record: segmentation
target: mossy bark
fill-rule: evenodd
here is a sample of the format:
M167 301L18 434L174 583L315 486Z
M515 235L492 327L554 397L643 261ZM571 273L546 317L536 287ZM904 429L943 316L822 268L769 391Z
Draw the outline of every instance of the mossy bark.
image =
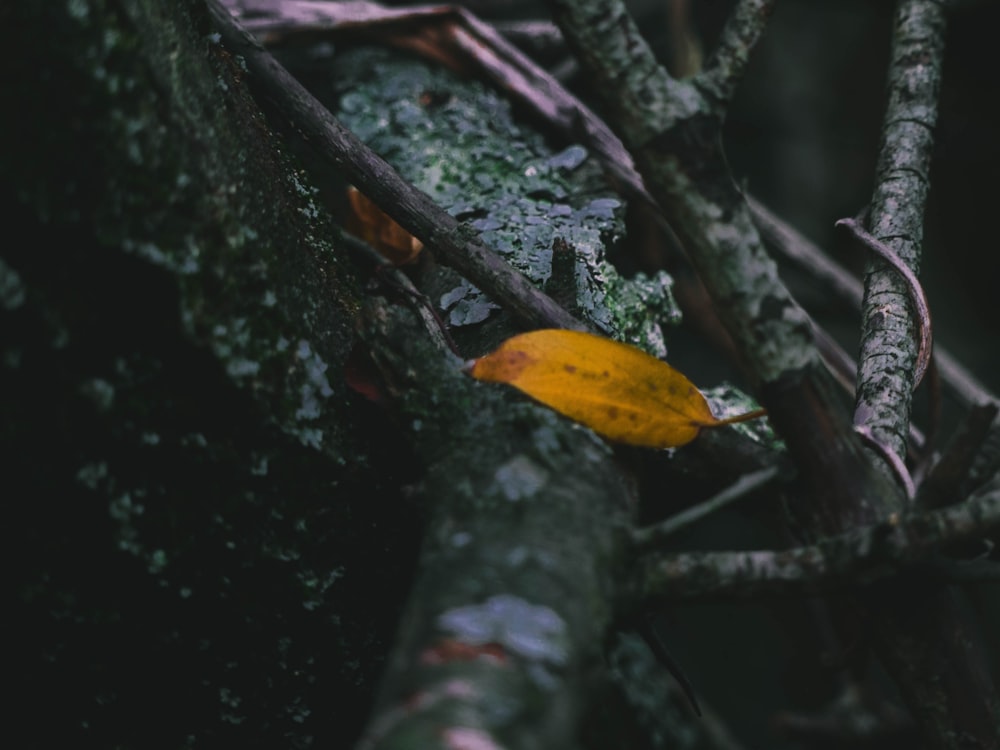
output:
M428 521L417 586L386 681L383 710L408 693L429 671L484 678L475 697L457 703L456 742L493 730L518 746L573 747L593 703L609 689L600 658L615 604L613 587L630 509L628 486L604 444L553 414L461 376L455 360L431 348L404 305L366 308L357 273L340 252L335 228L288 149L250 94L242 63L218 42L201 1L71 0L62 4L22 5L5 15L19 69L6 68L2 91L10 112L2 127L3 213L12 236L28 237L2 251L4 342L2 448L8 460L16 579L17 713L39 745L70 743L92 746L344 746L360 733L415 565L420 529ZM398 406L391 415L349 392L343 372L358 331L388 380ZM484 647L487 660L445 664L460 644ZM469 634L482 625L498 628L496 638L478 645ZM501 716L497 695L516 702L514 717Z
M413 472L404 443L370 439L384 417L350 398L340 373L349 350L360 297L355 273L333 252L329 227L298 170L248 94L239 62L216 43L202 2L78 1L17 5L3 12L10 64L4 66L2 136L2 210L9 239L3 246L3 401L0 411L9 530L7 552L15 562L16 719L35 744L131 747L337 745L359 732L416 553L415 509L401 501L397 486Z
M483 747L530 748L572 748L586 745L580 730L597 695L608 686L603 650L615 617L617 585L626 555L626 530L634 513L631 493L607 445L547 410L500 389L484 387L460 374L457 361L442 357L396 310L383 307L373 315L369 331L378 363L399 399L426 472L422 490L430 511L417 582L410 598L377 707L360 748L414 748L451 747L474 741Z

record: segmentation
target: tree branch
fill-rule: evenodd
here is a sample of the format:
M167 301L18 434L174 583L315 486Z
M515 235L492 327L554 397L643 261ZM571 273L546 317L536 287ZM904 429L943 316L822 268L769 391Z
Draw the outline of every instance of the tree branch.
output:
M643 598L673 601L682 598L727 597L741 598L816 594L840 591L892 577L909 570L924 580L969 580L969 574L962 568L970 563L932 561L932 554L950 545L987 536L1000 527L1000 482L960 504L945 510L892 519L825 539L818 544L781 551L713 552L672 555L648 554L638 565L636 585ZM975 574L986 580L1000 580L1000 565L990 564L985 568L976 565Z
M317 151L345 173L354 184L379 207L431 249L440 262L452 267L507 308L524 324L530 327L554 327L586 331L588 327L572 316L479 241L474 231L465 227L435 204L432 199L403 180L397 172L348 130L245 30L217 0L207 0L213 18L227 48L244 58L253 84L278 106Z
M552 0L550 4L554 18L562 30L568 44L589 74L596 75L598 90L604 93L612 125L621 135L626 147L648 141L677 121L707 110L708 106L702 96L690 83L677 81L660 66L634 21L619 0L592 0L578 3L571 0ZM606 96L608 91L615 91L615 96Z
M915 500L915 507L922 509L931 509L944 507L960 501L963 491L969 491L976 458L981 452L1000 408L995 402L990 402L971 409L936 462L920 485L919 492Z
M946 586L922 585L879 587L877 596L864 599L883 614L872 622L873 642L931 747L958 748L963 737L984 747L996 747L996 728L1000 723L1000 703L989 671L983 668L983 648ZM944 6L931 0L899 0L897 12L883 141L871 209L870 233L887 244L914 272L918 269L931 150L944 48ZM866 279L855 422L871 433L880 444L899 457L905 456L917 346L913 336L914 322L904 282L880 259L870 263ZM888 495L879 502L883 513L891 506Z
M768 246L778 255L813 277L835 298L857 310L861 308L863 297L863 284L843 267L837 263L806 237L771 212L768 208L752 197L748 196L748 201L758 228ZM998 402L997 398L945 349L939 343L934 350L934 359L943 381L965 407L971 407L989 402ZM851 391L853 391L856 377L852 374L857 370L852 361Z
M757 490L769 483L778 476L780 469L776 466L770 466L741 476L731 485L707 500L669 517L652 526L636 529L632 536L633 545L639 549L647 549L662 544L665 539L686 527Z
M425 471L420 491L428 519L417 577L383 681L381 694L359 749L408 747L571 748L589 701L607 675L603 668L601 647L614 620L615 584L624 561L624 545L618 544L634 503L607 447L547 409L522 400L508 390L486 387L462 375L452 359L432 345L409 311L374 297L367 306L362 334L395 399Z
M889 74L888 101L870 216L870 233L885 243L915 273L919 270L925 203L929 187L930 162L944 49L945 11L941 4L927 0L901 0L897 7L892 57ZM873 258L866 269L862 338L859 358L856 421L867 426L876 439L901 457L905 457L917 350L914 340L915 320L905 282L880 258Z
M691 81L701 89L710 92L720 115L724 115L749 63L753 51L764 31L776 0L741 0L728 18L717 46L709 59L706 69Z

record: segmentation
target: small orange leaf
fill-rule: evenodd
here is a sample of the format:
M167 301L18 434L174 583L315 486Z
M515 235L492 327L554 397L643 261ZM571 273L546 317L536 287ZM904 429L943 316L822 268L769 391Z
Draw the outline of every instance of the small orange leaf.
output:
M714 417L705 398L686 377L665 363L632 346L587 333L553 329L522 334L507 340L496 351L473 361L470 374L478 380L507 383L562 414L589 427L610 440L635 445L658 448L681 446L693 440L702 429L743 421L765 415L763 409L721 420Z
M395 265L402 265L413 262L419 254L423 247L422 243L397 223L357 189L352 186L348 188L347 195L351 211L348 222L348 231L367 242Z

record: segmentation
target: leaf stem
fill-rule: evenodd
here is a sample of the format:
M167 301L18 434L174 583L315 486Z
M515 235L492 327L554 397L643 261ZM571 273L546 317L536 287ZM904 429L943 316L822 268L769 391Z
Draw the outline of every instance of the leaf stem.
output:
M707 426L720 426L740 423L767 416L767 409L760 408L743 414L719 419L715 423Z

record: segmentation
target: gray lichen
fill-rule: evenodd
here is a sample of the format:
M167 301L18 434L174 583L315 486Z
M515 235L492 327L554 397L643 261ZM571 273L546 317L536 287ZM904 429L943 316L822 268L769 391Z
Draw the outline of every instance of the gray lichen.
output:
M626 280L608 261L608 251L624 238L624 203L608 189L597 163L580 144L553 151L539 134L515 120L508 101L479 83L457 80L452 74L379 50L362 49L345 55L337 61L346 84L341 93L339 117L363 140L455 217L477 231L487 244L542 288L553 276L555 245L571 249L574 258L568 283L576 295L572 308L613 337L630 341L661 357L666 351L661 325L676 323L680 315L671 293L671 279L665 274ZM484 321L498 307L470 283L462 281L440 297L440 306L452 326L470 325Z
M457 607L442 613L436 622L440 628L461 641L471 645L500 644L523 658L559 666L567 661L568 639L566 622L550 607L530 603L519 597L506 594L497 594L478 604Z

